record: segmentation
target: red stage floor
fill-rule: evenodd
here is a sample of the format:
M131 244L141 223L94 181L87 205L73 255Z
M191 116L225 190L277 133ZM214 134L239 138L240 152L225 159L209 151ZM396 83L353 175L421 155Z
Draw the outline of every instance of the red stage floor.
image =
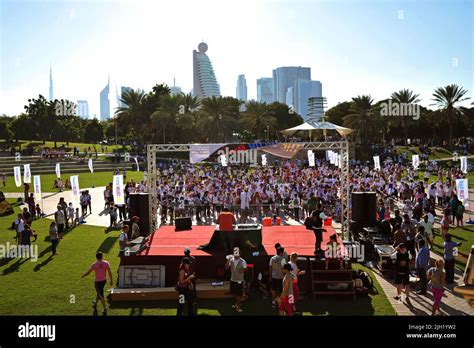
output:
M193 256L212 256L208 253L195 249L199 246L209 242L214 232L216 225L211 226L193 226L191 231L185 231L175 232L175 226L164 226L159 228L153 235L148 247L138 255L145 256L181 256L185 247L189 247ZM295 252L302 256L310 256L314 255L315 243L315 237L313 232L307 229L301 224L296 226L277 226L263 227L262 232L262 242L268 254L271 255L275 254L274 244L279 243L284 247L288 254ZM326 243L331 235L335 233L334 229L328 225L323 227L328 231L323 234L323 239L322 248L324 249Z

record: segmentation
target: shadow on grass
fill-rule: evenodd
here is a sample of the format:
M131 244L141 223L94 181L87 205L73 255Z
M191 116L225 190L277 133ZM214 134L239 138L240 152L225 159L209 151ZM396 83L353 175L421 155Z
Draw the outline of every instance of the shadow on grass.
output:
M45 266L51 261L52 261L53 257L53 255L50 255L47 259L42 262L38 264L34 267L34 272L38 272L41 268Z
M26 258L22 259L18 259L16 263L13 264L7 268L3 271L3 275L6 275L14 272L18 270L21 265L31 259L29 258Z
M107 237L102 243L97 250L104 253L108 253L111 249L116 241L117 241L118 237Z

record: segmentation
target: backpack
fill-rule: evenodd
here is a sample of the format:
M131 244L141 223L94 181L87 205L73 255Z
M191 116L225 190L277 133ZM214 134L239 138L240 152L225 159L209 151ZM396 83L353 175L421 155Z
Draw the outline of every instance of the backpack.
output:
M359 279L362 281L363 285L363 287L368 289L369 291L373 291L374 289L373 281L368 273L361 270L357 270L353 272L353 279Z
M309 217L305 217L307 218L305 219L304 224L307 230L313 230L312 225L313 227L313 220L311 216L307 216Z
M465 208L463 204L459 204L457 208L456 213L457 216L462 216L460 215L464 214Z

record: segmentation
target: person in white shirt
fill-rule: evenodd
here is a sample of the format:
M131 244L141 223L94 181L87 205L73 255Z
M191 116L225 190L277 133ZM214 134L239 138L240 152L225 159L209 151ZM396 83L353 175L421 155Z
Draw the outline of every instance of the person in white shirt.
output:
M241 216L240 221L241 223L245 223L247 219L249 213L250 203L250 195L248 191L248 187L246 187L242 192L240 195L240 200Z
M433 248L433 229L432 231L433 226L433 222L429 221L429 217L428 214L425 214L421 220L419 221L419 225L423 226L425 232L426 238L430 246L430 250L434 249Z
M75 210L72 203L70 202L67 209L67 218L71 220L71 225L74 225L75 217Z
M17 233L16 235L17 243L19 243L21 233L22 233L25 228L25 226L24 228L25 223L23 219L22 214L18 214L17 218L15 221L15 228Z

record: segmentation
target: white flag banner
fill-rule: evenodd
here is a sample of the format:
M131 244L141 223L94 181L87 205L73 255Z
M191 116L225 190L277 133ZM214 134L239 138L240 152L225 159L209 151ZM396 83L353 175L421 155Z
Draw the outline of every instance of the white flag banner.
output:
M41 182L40 177L39 175L35 175L34 177L33 175L34 191L34 195L36 200L38 200L42 201Z
M381 169L380 164L380 160L379 156L373 156L374 164L374 168L375 170L379 170Z
M333 152L333 161L335 165L335 166L339 167L339 154L335 152Z
M223 154L219 156L220 162L223 167L226 167L227 165L227 158L225 154Z
M31 183L31 175L30 164L25 164L24 167L24 177L23 179L24 183Z
M55 170L57 178L60 178L61 176L60 167L60 163L56 163L56 167Z
M419 156L417 153L416 155L412 155L412 165L414 170L417 170L419 166Z
M469 200L468 202L469 194L468 183L468 179L456 179L456 193L458 198L464 205L467 211L468 208L469 210Z
M137 172L139 172L139 165L138 158L136 157L134 158L137 168Z
M88 162L88 166L91 173L93 173L93 162L91 157Z
M330 164L335 164L335 155L334 157L335 153L331 150L329 150L329 158Z
M21 176L21 167L19 166L15 166L14 169L14 177L16 186L19 187L22 185Z
M467 163L467 156L461 156L460 159L460 168L463 173L467 173L468 172Z
M121 205L125 204L124 195L123 175L114 175L113 180L113 189L114 203L117 204Z
M74 176L70 176L71 190L71 198L75 205L79 205L80 201L80 192L78 176L76 175Z
M267 165L267 159L266 154L262 154L261 157L262 155L261 159L262 157L262 165L265 166Z
M341 154L338 154L337 157L337 165L340 169L341 167L342 158Z
M314 167L315 165L315 155L312 150L308 150L308 159L309 165L310 167Z
M331 150L326 150L326 161L329 161L330 158L329 153ZM308 152L311 151L312 153L312 150L308 150Z

